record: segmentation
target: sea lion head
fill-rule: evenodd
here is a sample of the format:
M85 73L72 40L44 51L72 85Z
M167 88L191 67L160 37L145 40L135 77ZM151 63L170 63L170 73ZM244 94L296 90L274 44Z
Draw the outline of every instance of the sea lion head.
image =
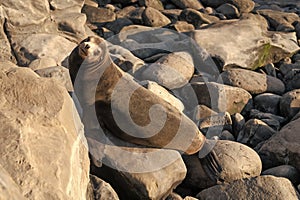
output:
M107 49L105 41L102 38L94 36L90 36L88 37L79 43L78 48L78 53L81 58L86 61L91 62L102 62L107 54Z

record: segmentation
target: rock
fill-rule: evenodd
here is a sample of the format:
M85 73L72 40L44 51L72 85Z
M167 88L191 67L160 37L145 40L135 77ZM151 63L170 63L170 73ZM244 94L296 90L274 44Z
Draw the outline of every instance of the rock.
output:
M41 57L43 58L39 58L34 60L30 63L28 67L33 70L37 70L45 68L57 66L57 64L55 60L55 59L47 57Z
M137 0L112 0L112 3L119 4L123 5L121 6L123 7L129 4L137 3L139 1Z
M282 124L286 123L287 119L281 116L276 115L269 113L264 113L259 111L255 109L251 109L249 114L249 118L255 119L259 119L266 123L275 130L279 130ZM275 124L275 128L274 126Z
M225 4L223 4L217 8L216 7L216 11L225 15L227 19L229 19L238 18L240 15L239 11L234 5L227 3Z
M291 33L271 32L267 31L267 25L266 20L262 17L257 15L247 14L242 17L238 20L230 21L225 22L221 21L200 30L196 30L192 33L192 37L200 47L206 49L211 56L216 57L223 61L223 63L221 67L226 68L233 66L237 66L253 70L269 63L275 63L279 61L283 58L291 56L299 50L299 46L297 45L295 33ZM211 38L214 38L214 42L211 42ZM239 38L235 36L239 34Z
M219 175L220 180L227 182L231 182L238 179L247 178L258 176L261 172L261 168L262 168L260 159L256 152L244 145L235 142L223 140L218 140L213 148L215 152L220 165L222 169ZM193 189L204 189L212 186L217 184L216 180L211 179L206 171L203 161L199 159L197 155L193 155L191 156L183 156L183 158L187 167L187 175L183 183L186 186Z
M265 123L263 121L256 119L251 119L246 122L244 127L239 134L237 138L237 141L250 146L254 148L256 146L261 142L264 142L276 133L276 131L275 131Z
M26 35L15 36L12 38L13 46L19 65L24 66L28 66L33 60L42 58L46 57L52 59L54 59L57 64L62 65L62 63L67 57L72 50L76 45L75 43L71 42L63 37L53 34L45 34L39 33L41 34L33 34L25 36Z
M176 31L181 32L187 32L195 30L194 26L193 25L188 23L185 21L177 21L176 23L170 26L170 27L175 29Z
M87 16L87 20L88 22L93 24L94 23L98 23L111 22L115 20L116 20L116 14L112 11L108 9L104 8L96 8L92 6L87 5L84 5L83 9L82 7L82 13L85 13Z
M173 23L177 22L182 11L183 10L177 9L164 9L166 10L162 10L161 12L170 19L172 23Z
M187 8L182 11L179 17L180 20L185 21L194 25L196 29L201 28L199 27L203 24L211 24L211 23L219 21L219 20L217 17L208 15L209 14L202 13L196 10L189 8Z
M128 50L120 46L116 45L109 44L108 46L110 54L112 59L122 70L131 74L133 74L140 69L145 65L144 61L136 57Z
M194 109L193 114L193 118L192 116L193 121L197 122L202 119L204 119L213 115L217 115L218 113L212 110L208 107L204 105L197 105Z
M284 77L284 81L286 85L287 91L290 91L291 90L300 88L300 69L293 69L289 71Z
M221 73L220 77L220 81L225 83L225 84L233 86L242 88L246 90L252 94L259 94L267 92L272 93L279 94L283 94L285 90L285 86L282 81L274 77L263 74L248 70L242 69L231 69Z
M239 133L243 128L245 124L245 120L243 116L243 115L240 114L240 113L236 113L231 116L232 122L232 127L233 131L232 132L235 138L237 138L237 137Z
M217 7L225 3L225 1L223 0L202 0L201 2L207 6L212 7Z
M235 137L231 134L232 133L227 130L225 130L223 131L222 132L219 136L219 139L222 140L226 140L235 141Z
M164 8L162 2L158 0L139 0L139 4L140 6L151 7L157 10L164 10Z
M165 199L168 200L183 200L181 196L173 192Z
M167 90L163 87L154 82L150 81L144 81L140 82L141 85L157 95L178 109L178 111L183 112L184 108L184 106L182 102L174 96L171 94L170 94L168 90Z
M298 15L294 13L281 12L279 11L269 10L265 9L267 10L258 10L257 13L265 17L268 21L270 25L274 30L279 31L291 32L296 30L292 24L300 20L299 16Z
M173 89L182 87L187 84L192 77L194 70L194 66L193 59L189 53L185 52L174 52L160 58L157 62L152 64L145 69L142 73L142 79L146 80L150 80L154 81L163 86L169 89Z
M274 64L270 63L270 64L265 65L263 68L266 74L274 77L277 77L275 65L274 67Z
M0 165L0 180L1 178L0 187L0 199L15 200L13 199L21 200L25 200L25 198L21 193L21 191L19 187L14 181L4 168Z
M280 109L282 116L286 117L289 119L293 118L300 110L300 89L295 89L297 90L293 90L283 95L281 100L280 103Z
M128 26L133 24L132 21L127 18L119 18L114 21L110 22L106 24L106 28L107 28L112 31L116 34L118 34L121 30L123 27Z
M299 130L300 119L299 118L293 121L292 121L286 125L277 133L263 144L257 151L259 154L262 160L264 168L266 169L280 165L287 164L291 165L300 170L299 164L300 162L299 158L300 150L299 152L300 146L300 138L297 130Z
M257 95L254 99L254 108L262 112L264 112L271 113L275 115L279 115L279 104L282 97L281 96L270 93L262 93L264 94Z
M167 17L157 10L151 7L149 7L145 9L142 15L143 20L145 25L153 27L160 27L165 26L171 23L171 22Z
M227 112L223 113L219 113L216 115L212 115L206 118L200 120L199 124L199 128L203 134L204 133L206 136L206 138L211 139L212 137L221 135L221 132L224 130L232 131L232 121L229 113Z
M119 198L117 194L114 190L110 185L110 184L102 180L96 176L92 175L90 175L90 182L92 186L92 196L93 198L89 200L119 200Z
M202 191L196 197L200 199L220 199L224 200L235 199L278 199L282 200L287 199L294 200L298 199L297 194L295 190L289 180L284 178L279 178L272 176L257 176L259 177L249 179L245 179L237 180L230 184L226 184L220 185L215 186Z
M284 63L280 65L279 69L281 73L282 73L284 77L290 73L291 71L296 70L300 70L300 64L298 63L292 63L294 64L288 63Z
M129 19L135 24L143 24L143 22L142 15L145 9L145 7L139 7L137 8L133 6L129 6L117 12L117 18L123 18L125 17Z
M111 184L118 194L121 199L165 199L172 191L184 178L186 174L186 168L178 151L158 149L126 147L119 147L106 145L103 151L105 162L102 164L107 164L108 166L104 165L100 168L92 169L92 172L101 178L111 183Z
M86 199L86 190L89 180L88 176L89 172L89 161L88 154L83 133L83 128L70 96L64 88L56 84L56 82L50 79L40 78L30 69L26 68L20 68L8 62L3 62L1 65L1 95L2 103L0 114L1 128L0 145L0 164L10 175L14 181L21 189L23 196L30 199Z
M196 0L171 0L171 2L181 9L191 8L197 10L199 10L203 8L203 6L200 1Z
M42 77L50 78L56 80L61 86L65 87L67 91L72 92L73 90L73 88L71 80L69 75L69 71L67 68L60 66L54 66L56 67L52 67L35 70L36 73Z
M98 2L95 0L85 0L84 4L87 5L95 7L98 7Z
M262 175L270 175L278 177L283 177L289 179L292 183L296 185L298 182L299 184L300 176L300 175L298 171L295 167L288 165L282 165L272 168L268 169L262 172Z
M228 3L230 3L234 5L234 6L238 8L241 13L248 13L252 11L255 5L255 3L251 0L229 0Z
M229 112L230 114L243 112L251 109L252 105L252 96L245 90L241 88L233 87L212 82L206 83L192 83L191 86L193 89L199 104L205 105L209 107L213 110L217 112ZM190 97L183 95L185 97L183 101L186 105Z

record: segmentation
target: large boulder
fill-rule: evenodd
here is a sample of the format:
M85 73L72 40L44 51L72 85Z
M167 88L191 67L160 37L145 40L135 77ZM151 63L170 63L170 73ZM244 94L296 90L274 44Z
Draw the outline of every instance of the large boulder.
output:
M294 200L298 199L297 193L293 186L289 180L285 178L279 178L272 176L259 176L259 177L248 179L244 179L238 180L230 184L225 184L212 187L202 191L196 197L202 200L215 199L229 200L230 199L270 199L287 200L285 199Z
M209 26L200 30L195 30L192 35L198 45L207 50L210 55L221 60L223 67L237 66L253 70L266 64L279 61L283 58L291 56L299 50L295 33L291 33L271 32L267 31L267 21L261 16L249 14L244 16L239 20L233 20L217 22L216 24Z
M30 68L19 68L11 63L3 62L1 65L0 80L1 84L0 97L2 101L0 112L0 118L1 124L0 133L0 164L10 175L14 181L21 189L22 195L30 199L85 199L87 186L89 181L89 161L88 154L83 134L83 128L78 115L74 108L72 101L65 88L61 87L53 80L38 77Z
M300 170L300 136L298 133L300 122L299 118L293 121L292 121L282 128L281 130L268 140L257 150L262 160L264 168L268 168L273 167L284 164L288 164L293 166Z

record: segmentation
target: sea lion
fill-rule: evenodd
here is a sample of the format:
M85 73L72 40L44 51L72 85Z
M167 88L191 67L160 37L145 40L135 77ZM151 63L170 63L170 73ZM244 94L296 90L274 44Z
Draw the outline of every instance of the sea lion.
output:
M199 151L205 142L205 137L199 130L195 124L184 114L176 109L174 106L140 85L128 74L124 72L111 60L105 41L101 37L91 36L81 42L72 52L69 58L69 70L75 92L83 109L83 115L82 120L88 131L95 130L97 126L95 119L91 117L94 113L97 117L97 120L107 128L113 134L129 142L150 147L174 149L187 154L193 154Z

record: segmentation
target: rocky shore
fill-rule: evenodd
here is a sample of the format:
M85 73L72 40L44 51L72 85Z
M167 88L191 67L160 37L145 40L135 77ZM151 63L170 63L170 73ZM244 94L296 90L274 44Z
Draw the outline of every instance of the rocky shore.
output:
M232 199L272 199L287 200L300 199L300 10L300 2L296 0L85 0L30 0L26 1L4 0L0 2L0 130L0 200L15 199L56 200L77 199L84 200L151 199L155 200ZM130 131L113 129L117 120L104 112L94 138L86 137L85 128L89 125L82 123L82 110L74 94L74 89L69 74L69 56L74 48L87 36L99 36L105 39L111 58L125 78L119 81L119 91L132 91L131 95L120 92L113 97L112 101L119 111L128 110L128 115L117 116L128 124L133 123L139 128L149 128L129 137ZM108 85L118 81L111 77L101 82ZM207 140L202 145L203 134ZM145 138L144 132L152 135Z

